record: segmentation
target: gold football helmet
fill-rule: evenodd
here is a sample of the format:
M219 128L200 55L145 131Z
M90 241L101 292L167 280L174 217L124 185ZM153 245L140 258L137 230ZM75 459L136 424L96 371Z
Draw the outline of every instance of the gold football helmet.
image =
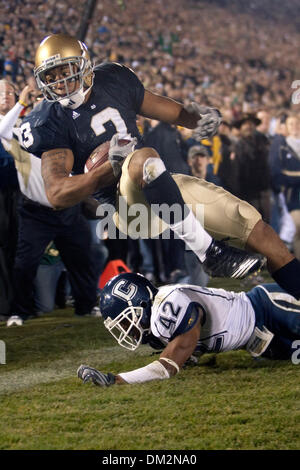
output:
M93 85L93 69L89 53L85 44L73 37L62 34L53 34L45 38L41 43L36 52L34 73L38 87L48 101L59 101L61 105L75 109L83 103L87 93Z

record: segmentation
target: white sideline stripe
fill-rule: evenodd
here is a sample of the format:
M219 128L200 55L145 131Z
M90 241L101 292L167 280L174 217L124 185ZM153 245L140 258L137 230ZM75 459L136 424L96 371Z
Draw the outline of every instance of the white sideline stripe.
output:
M12 393L32 387L41 384L55 382L72 377L79 382L76 372L80 364L87 364L100 369L104 367L104 372L110 372L105 370L105 364L115 361L127 360L137 355L142 356L150 355L153 350L148 346L144 346L134 353L127 351L123 348L119 346L115 346L94 350L70 351L70 355L58 360L44 363L40 361L27 367L13 371L9 371L5 372L5 365L0 365L0 394Z

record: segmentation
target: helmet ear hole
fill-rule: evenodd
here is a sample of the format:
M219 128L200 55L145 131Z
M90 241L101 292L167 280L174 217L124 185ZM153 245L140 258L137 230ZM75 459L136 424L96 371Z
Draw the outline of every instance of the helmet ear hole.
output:
M140 304L140 305L142 308L146 308L148 306L148 302L144 301L143 300Z

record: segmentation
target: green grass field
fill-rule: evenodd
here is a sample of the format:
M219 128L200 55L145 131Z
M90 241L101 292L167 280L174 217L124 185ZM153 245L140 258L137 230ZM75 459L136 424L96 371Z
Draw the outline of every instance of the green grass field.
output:
M254 360L244 351L203 356L198 365L186 368L177 376L169 380L136 385L115 386L104 389L89 384L85 385L76 377L76 370L81 363L86 363L104 371L119 372L133 369L145 365L154 359L152 352L147 346L142 347L134 354L118 346L97 318L74 318L72 309L58 310L41 318L29 321L22 327L7 328L4 323L0 323L0 339L5 341L7 350L6 364L0 366L0 449L33 450L59 449L70 450L146 450L277 449L300 449L300 443L300 367L284 361ZM240 290L237 282L216 280L211 285Z

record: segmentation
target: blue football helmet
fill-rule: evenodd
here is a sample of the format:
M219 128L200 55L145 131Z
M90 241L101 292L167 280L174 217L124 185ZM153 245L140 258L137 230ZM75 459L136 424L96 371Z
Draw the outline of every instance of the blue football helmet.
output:
M158 291L153 284L140 274L130 273L123 273L114 277L106 283L100 294L100 311L103 318L105 326L121 346L132 351L136 349L142 341L143 335L147 334L150 328L151 307L155 296Z

